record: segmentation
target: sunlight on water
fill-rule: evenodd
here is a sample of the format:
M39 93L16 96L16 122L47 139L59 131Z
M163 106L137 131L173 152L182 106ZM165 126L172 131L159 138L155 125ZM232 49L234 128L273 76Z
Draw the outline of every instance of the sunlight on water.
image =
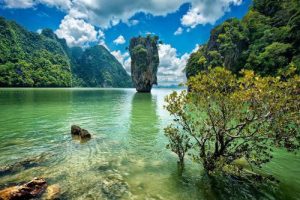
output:
M264 198L271 199L297 199L300 195L300 181L299 156L288 155L284 152L277 152L273 163L266 166L266 170L281 180L280 187L278 191L264 191L264 195L251 188L241 186L233 180L229 182L208 181L198 164L188 163L185 173L180 176L177 170L176 157L165 148L167 141L163 134L163 129L171 119L163 108L164 98L172 90L164 89L154 89L151 94L140 94L131 89L0 89L0 141L0 166L5 165L28 158L36 157L42 154L43 158L41 162L27 168L19 169L12 173L0 177L0 188L15 183L29 180L38 176L44 177L49 184L59 184L62 191L62 199L114 199L105 189L106 184L113 180L119 180L118 190L126 190L122 199L225 199L231 198L250 199ZM92 132L92 139L85 144L73 139L70 134L70 128L72 124L76 124Z

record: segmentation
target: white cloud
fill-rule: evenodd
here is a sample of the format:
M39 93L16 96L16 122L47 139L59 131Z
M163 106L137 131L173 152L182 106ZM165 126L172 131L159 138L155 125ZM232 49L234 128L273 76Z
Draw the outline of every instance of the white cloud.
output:
M36 3L32 0L3 0L3 2L6 8L21 8L23 9L33 7L35 4Z
M181 22L183 26L194 28L198 25L201 24L203 25L208 24L213 24L224 15L224 13L229 11L231 5L240 5L242 2L242 0L201 0L197 1L193 1L192 6L187 13L181 18Z
M124 61L123 66L129 75L130 73L131 75L131 57L127 57Z
M119 50L115 51L113 51L110 53L116 57L116 58L122 65L129 75L130 73L131 75L131 59L128 52L126 52L122 54L123 53Z
M183 30L180 26L174 33L174 35L181 35L183 32Z
M164 0L137 0L129 2L122 0L2 0L5 7L10 8L27 8L36 6L38 4L44 4L48 6L55 7L66 10L68 15L74 18L80 18L94 25L104 28L108 28L122 22L129 24L136 25L139 21L130 19L138 12L142 12L156 16L164 16L170 13L176 12L183 3L191 3L190 8L187 13L182 16L181 21L182 25L186 27L191 27L193 28L200 24L213 24L224 15L224 13L229 11L231 5L240 5L243 0Z
M22 8L20 9L30 8L35 6L39 4L43 4L48 6L51 7L56 7L60 9L67 10L71 8L72 7L72 3L71 0L3 0L3 2L6 8Z
M36 33L37 32L39 34L43 33L42 32L42 29L37 29Z
M119 36L113 41L116 45L123 44L126 42L125 38L121 35Z
M138 24L139 24L139 20L132 19L134 20L129 20L128 25L130 26L134 26Z
M51 7L55 7L66 10L70 9L72 6L72 1L70 0L37 0L35 1L41 4L45 4Z
M84 47L88 46L90 42L97 42L105 44L104 41L105 37L103 32L100 30L101 31L96 31L95 27L81 19L79 19L73 18L68 15L64 17L64 18L59 26L59 28L55 32L59 38L64 38L69 46L80 46Z
M75 13L79 13L87 19L91 23L99 26L103 28L108 28L116 24L121 21L128 24L131 19L136 13L140 12L149 13L156 16L159 15L165 15L169 13L174 12L179 8L183 1L181 0L172 0L174 1L166 0L138 0L127 2L129 1L119 0L77 0L73 2L74 5L70 11L70 12Z
M189 11L182 16L181 22L183 26L195 28L194 27L200 24L208 24L206 23L214 24L217 20L223 16L225 12L229 11L231 5L241 5L242 0L168 0L136 0L131 2L118 0L75 0L71 9L70 8L70 13L75 13L80 16L84 16L85 19L91 23L99 26L103 28L108 28L119 23L121 21L130 24L131 19L137 12L142 12L156 16L164 16L170 13L176 12L182 4L187 3L191 4Z
M177 85L186 81L186 78L184 70L188 59L189 58L189 54L185 53L184 55L180 56L178 56L177 51L178 50L174 48L169 44L160 44L159 47L159 56L160 62L158 70L158 84L161 85Z
M99 30L98 33L99 38L105 38L105 35L103 31L101 30Z
M198 49L202 46L198 44L196 44L194 50L193 48L192 53L194 53L198 51Z
M102 30L98 30L98 40L99 40L98 44L103 46L107 49L109 50L109 49L105 42L105 35L103 31Z

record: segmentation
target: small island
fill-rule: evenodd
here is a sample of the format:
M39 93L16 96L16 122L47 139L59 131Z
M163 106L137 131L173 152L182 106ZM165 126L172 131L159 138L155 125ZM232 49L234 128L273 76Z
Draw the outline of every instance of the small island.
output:
M142 36L132 38L130 42L129 50L131 58L131 74L133 83L136 88L137 92L141 92L150 93L153 84L157 84L157 72L159 63L158 46L157 47L158 41L158 36L151 36L149 35L145 37L140 37Z

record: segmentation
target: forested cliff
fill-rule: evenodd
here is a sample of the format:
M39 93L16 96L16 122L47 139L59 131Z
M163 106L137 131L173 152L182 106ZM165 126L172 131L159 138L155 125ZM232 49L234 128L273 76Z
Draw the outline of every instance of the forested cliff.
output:
M74 86L99 87L131 87L130 77L120 63L102 46L97 46L86 49L85 51L79 47L69 48L64 39L59 39L52 30L48 29L43 30L40 34L28 31L13 21L8 21L4 18L0 16L0 87L70 87Z
M230 19L226 21L212 30L210 38L207 44L200 46L197 52L193 53L190 58L187 65L186 72L187 77L193 76L202 70L208 69L209 67L224 66L237 74L243 68L254 70L262 75L277 75L292 66L297 67L299 73L300 61L300 1L296 0L288 0L284 1L276 0L254 0L252 7L242 20L234 19Z

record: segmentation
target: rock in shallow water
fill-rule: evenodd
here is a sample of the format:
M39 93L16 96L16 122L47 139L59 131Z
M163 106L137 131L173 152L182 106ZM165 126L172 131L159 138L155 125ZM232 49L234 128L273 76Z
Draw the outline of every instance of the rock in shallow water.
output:
M142 37L135 37L131 39L129 48L131 59L131 74L133 82L135 87L138 92L150 92L153 84L157 84L157 73L159 62L158 48L157 45L158 41L158 37L156 36L151 37L149 34L146 38Z
M33 167L35 167L46 161L50 158L49 157L53 156L53 154L46 153L42 153L41 155L29 158L23 159L25 160L18 161L12 164L8 164L4 166L0 166L0 176L4 176L8 174L12 174L17 172L23 170Z
M129 186L128 185L120 174L116 173L112 173L114 174L110 174L102 180L101 184L102 186L102 190L103 196L107 199L108 199L114 200L127 198L132 195L131 194L129 190Z
M55 185L51 185L47 187L46 195L45 195L44 199L47 200L59 200L59 199L61 192L60 186L57 184L53 184Z
M29 182L20 185L14 186L1 190L0 191L0 199L3 200L22 200L31 199L40 196L45 190L47 186L45 179L41 178L35 178Z
M72 125L71 128L71 133L73 136L77 136L81 139L90 139L91 137L91 135L87 130L83 129L76 125Z

